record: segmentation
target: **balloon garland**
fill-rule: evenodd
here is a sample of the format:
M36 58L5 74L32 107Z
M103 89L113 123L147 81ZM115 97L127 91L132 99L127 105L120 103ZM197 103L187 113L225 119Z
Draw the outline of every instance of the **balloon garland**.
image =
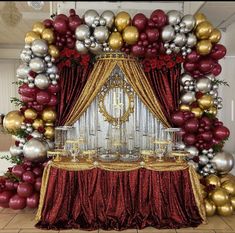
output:
M13 134L16 141L14 146L10 148L11 155L17 157L23 157L25 161L19 165L15 165L8 173L8 178L0 180L0 205L4 207L10 207L14 209L20 209L26 206L33 208L37 206L38 202L41 178L43 168L42 164L46 159L47 150L54 148L54 123L57 117L55 107L58 103L56 94L61 90L58 84L59 77L56 62L60 55L60 51L66 48L77 51L81 54L99 54L110 51L122 51L140 59L144 65L145 60L155 58L159 55L169 56L173 53L180 56L184 71L179 80L181 92L179 109L172 114L172 123L176 126L181 128L180 134L184 140L179 147L190 153L189 162L193 165L200 175L207 177L218 177L214 174L222 175L226 174L232 169L234 162L232 155L221 151L224 142L229 136L229 130L216 117L217 111L222 108L222 98L218 96L218 88L221 83L217 78L222 69L218 61L226 55L226 48L220 44L221 33L206 18L203 14L199 13L195 15L183 15L180 11L172 10L166 13L159 9L153 11L149 18L142 13L138 13L132 19L128 12L123 11L115 15L111 10L106 10L99 15L97 11L92 9L86 11L81 18L76 14L75 10L71 9L68 17L63 14L56 15L53 19L47 19L42 22L37 22L33 24L32 30L25 35L25 46L20 55L22 62L17 71L21 107L19 111L13 111L7 114L4 120L4 127L9 133ZM213 215L216 211L222 215L230 214L235 202L234 193L230 186L223 183L221 191L218 184L216 190L207 195L205 203L208 215ZM224 201L218 202L222 196Z

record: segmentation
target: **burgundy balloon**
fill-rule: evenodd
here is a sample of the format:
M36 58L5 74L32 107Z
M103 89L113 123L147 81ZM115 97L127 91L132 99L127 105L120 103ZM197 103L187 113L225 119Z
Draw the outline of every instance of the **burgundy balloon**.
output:
M145 52L145 50L143 46L135 45L134 44L131 48L131 52L133 55L138 57L139 56L144 56Z
M185 116L183 112L182 111L178 111L174 113L171 115L171 117L172 123L177 126L182 126L184 124L185 120Z
M199 65L198 67L201 72L205 74L211 72L211 71L213 68L215 64L213 60L210 58L204 58L200 60Z
M147 39L143 41L143 46L146 47L150 44L149 43Z
M200 134L200 135L204 141L208 142L212 141L213 135L211 131L206 131Z
M183 138L183 142L187 145L194 145L196 141L196 136L193 134L185 134Z
M226 54L227 50L226 49L223 45L219 44L215 44L213 48L212 49L211 54L210 52L210 57L216 60L222 59Z
M10 199L9 203L9 207L12 209L16 210L20 209L24 209L26 206L26 198L20 196L16 194L17 195L15 195Z
M32 195L33 193L33 187L30 183L24 182L22 184L21 182L18 186L17 190L17 194L22 197L28 197Z
M25 172L25 168L24 170L23 165L15 165L12 169L12 174L18 177L19 178L21 178L24 172Z
M75 42L76 44L75 40L70 41L72 42L66 43L66 46L71 49L73 49L75 46Z
M18 93L23 96L32 98L34 100L38 91L39 90L35 87L31 88L26 84L24 84L20 86L18 90Z
M37 99L38 104L44 105L48 104L51 98L51 96L49 92L45 91L39 91L36 96L36 101Z
M190 52L192 53L187 54L186 59L186 61L191 62L193 63L198 61L200 57L200 55L195 51Z
M56 16L54 20L62 19L63 20L66 22L68 22L68 17L64 14L60 14Z
M221 65L217 63L216 62L211 72L214 76L217 76L221 73L222 69Z
M43 172L41 168L37 167L35 167L32 171L35 175L37 177L41 177Z
M143 41L147 40L147 34L144 32L143 31L140 35L140 39Z
M26 203L27 207L30 208L37 208L39 203L39 195L38 193L34 193L32 196L28 197L27 196Z
M32 108L34 108L37 112L41 112L44 108L43 105L37 104L35 105L33 105Z
M29 183L34 184L36 180L35 175L32 171L27 171L25 172L24 172L22 176L22 180Z
M149 28L154 28L155 26L155 24L150 18L147 23Z
M183 137L186 133L184 129L182 127L179 132L176 133L177 135L183 138Z
M14 188L17 189L19 184L19 182L14 182Z
M141 13L139 13L135 15L132 21L132 25L138 27L136 28L140 31L144 31L146 28L148 21L147 17L143 14Z
M11 191L15 190L14 183L13 181L6 179L5 182L5 189L9 191Z
M197 67L197 64L195 63L188 62L184 62L183 65L184 69L189 72L190 72L194 71Z
M187 120L184 125L185 126L183 126L186 132L188 133L192 133L197 132L199 126L199 122L197 118L192 118L188 120Z
M53 23L53 25L56 31L61 34L65 34L68 29L67 22L62 18L56 18Z
M56 106L58 102L57 97L55 95L51 95L51 97L49 103L46 105L51 106Z
M70 9L69 11L70 17L72 15L76 15L76 11L74 9Z
M154 28L150 28L146 29L146 31L147 37L149 42L152 43L158 40L159 36L159 32L158 29Z
M36 178L36 181L34 185L34 189L38 192L40 192L42 182L42 178L40 177Z
M218 126L214 128L213 135L215 139L222 140L227 139L225 138L229 137L230 133L229 129L227 127L223 126Z
M77 15L73 15L69 16L69 23L68 23L70 30L74 32L78 26L79 26L83 23L82 22L81 18Z
M4 191L0 193L0 204L4 204L9 202L10 198L14 195L14 192L7 190L8 191Z
M52 27L53 25L53 21L51 19L47 19L43 21L44 26L48 28Z
M212 123L212 120L209 118L205 116L202 116L200 120L200 123L203 123L207 126L211 127Z
M163 11L159 9L158 9L154 11L153 11L150 17L155 24L156 27L160 28L166 25L168 20L167 17L167 16L164 11Z
M49 92L53 94L58 92L60 89L59 85L58 84L54 85L50 84L47 89Z

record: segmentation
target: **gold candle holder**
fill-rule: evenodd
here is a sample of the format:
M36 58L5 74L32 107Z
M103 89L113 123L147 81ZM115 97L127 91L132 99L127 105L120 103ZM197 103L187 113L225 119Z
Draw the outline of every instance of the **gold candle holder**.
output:
M53 161L58 162L60 162L62 160L61 156L63 156L67 155L66 151L62 149L55 149L53 150L48 150L47 152L47 156L49 157L53 157Z
M184 151L172 151L171 153L172 157L174 157L176 162L179 163L181 163L185 161L185 158L190 154L188 152Z

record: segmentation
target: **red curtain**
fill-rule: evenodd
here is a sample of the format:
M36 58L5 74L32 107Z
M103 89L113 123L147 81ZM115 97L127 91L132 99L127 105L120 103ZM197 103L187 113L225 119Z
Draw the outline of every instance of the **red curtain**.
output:
M180 56L162 55L157 58L153 59L145 59L143 62L143 67L146 75L161 105L162 110L166 117L169 123L172 125L171 120L171 113L175 111L178 107L179 96L180 88L179 84L179 80L181 73L181 63L184 59Z
M106 171L98 168L90 170L78 171L70 171L51 167L49 177L48 184L41 217L41 221L37 223L36 227L50 229L61 229L76 228L90 230L94 230L99 228L107 230L122 230L130 228L136 228L141 229L150 226L157 228L166 228L195 227L202 223L192 188L189 171L188 169L173 171L156 171L144 169L123 172L111 171Z
M74 50L65 49L61 52L60 59L57 63L57 66L59 70L60 80L59 82L60 90L58 94L58 101L59 103L57 107L57 118L56 125L59 126L64 125L69 114L82 91L83 88L86 82L90 72L92 68L92 64L90 55L80 55Z

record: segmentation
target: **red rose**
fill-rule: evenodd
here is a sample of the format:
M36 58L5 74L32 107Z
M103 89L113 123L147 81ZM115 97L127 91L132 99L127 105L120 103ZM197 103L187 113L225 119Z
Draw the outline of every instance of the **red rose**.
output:
M163 60L166 61L170 61L172 57L171 56L171 55L166 54L165 56L164 54Z
M26 118L24 119L24 123L28 124L26 123L31 124L35 121L34 120Z
M175 66L175 62L173 61L169 61L166 63L166 67L169 68L173 68Z
M175 61L177 62L175 63L182 63L184 60L182 56L177 56Z
M29 141L29 140L33 138L33 136L29 135L28 135L26 139Z
M17 146L18 147L20 143L19 141L15 141L15 146Z
M195 95L197 99L201 98L203 95L203 93L201 92L196 92L196 95Z
M206 186L205 191L208 193L214 190L216 187L215 185L209 184L210 185Z
M29 73L29 77L30 76L34 78L36 77L37 73L35 73L35 72L31 70Z
M64 62L65 66L70 67L71 65L71 61L70 60L66 60L65 64Z
M38 129L37 129L39 133L44 133L45 131L44 127L40 127L42 126L38 127Z

